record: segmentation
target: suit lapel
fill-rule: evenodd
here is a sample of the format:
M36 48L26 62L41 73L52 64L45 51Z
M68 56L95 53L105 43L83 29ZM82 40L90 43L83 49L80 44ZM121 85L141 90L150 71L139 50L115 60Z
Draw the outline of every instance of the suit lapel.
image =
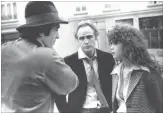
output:
M76 66L80 66L77 68L81 70L80 71L81 74L86 76L86 73L85 68L83 62L83 60L82 59L78 59L78 65Z
M78 59L78 55L77 53L74 60L75 62L74 68L77 68L74 70L77 70L78 74L77 74L80 79L81 77L82 82L84 82L84 80L87 84L87 79L86 72L84 67L83 60L82 59Z
M96 49L97 53L97 58L98 68L99 78L99 80L101 76L99 76L103 73L101 72L102 70L102 65L104 65L104 63L103 63L101 58L98 57L101 57L100 53L101 52Z
M112 99L111 95L112 97L112 92L110 91L112 87L112 78L111 74L109 77L109 71L111 71L106 69L110 66L109 65L106 61L106 59L103 53L97 49L96 48L97 54L97 58L98 68L99 80L101 87L102 92L106 99L109 106L113 106L111 105L112 103Z
M142 77L142 73L139 71L140 72L135 71L134 73L134 70L131 74L129 85L128 92L127 91L127 96L126 100L127 100L131 93L138 83L141 77Z

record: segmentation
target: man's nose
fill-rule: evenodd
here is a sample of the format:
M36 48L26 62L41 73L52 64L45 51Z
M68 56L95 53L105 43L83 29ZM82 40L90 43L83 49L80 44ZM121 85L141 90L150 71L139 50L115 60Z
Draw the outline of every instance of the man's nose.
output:
M84 43L89 43L89 38L88 40L85 36Z

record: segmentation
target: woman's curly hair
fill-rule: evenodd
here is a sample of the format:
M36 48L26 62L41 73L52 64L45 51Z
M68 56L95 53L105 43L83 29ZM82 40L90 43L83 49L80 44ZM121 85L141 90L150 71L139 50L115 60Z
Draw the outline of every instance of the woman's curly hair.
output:
M128 60L134 64L136 64L148 67L150 70L151 71L157 73L155 74L160 74L161 71L160 67L156 61L152 60L152 59L145 46L144 39L144 35L137 29L130 25L122 23L118 24L117 23L113 29L109 31L108 35L109 43L113 43L115 44L119 43L119 42L123 44L124 48L124 57L128 59Z

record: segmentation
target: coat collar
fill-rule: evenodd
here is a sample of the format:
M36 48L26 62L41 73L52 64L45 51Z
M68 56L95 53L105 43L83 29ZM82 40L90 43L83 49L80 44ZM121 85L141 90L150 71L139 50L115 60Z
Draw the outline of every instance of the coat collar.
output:
M89 59L89 57L85 54L81 48L81 46L78 50L78 59L82 59L87 58ZM95 55L93 56L97 57L97 50L95 50Z
M105 63L106 62L105 59L103 59L103 56L100 50L96 49L96 52L95 55L97 57L97 63L98 63L98 73L99 73L99 79L101 79L101 76L100 76L103 73L103 68L105 66ZM82 71L81 72L86 76L86 73L84 68L84 65L82 59L84 58L80 56L79 58L79 54L83 53L80 51L81 49L80 48L78 50L77 53L75 53L75 58L78 61L76 63L81 66L80 67ZM80 51L81 53L78 52ZM84 74L83 71L84 71ZM84 53L84 52L83 52Z
M130 79L129 86L127 93L127 99L131 93L138 83L140 79L142 76L142 72L138 71L134 71L137 70L143 70L149 72L150 72L148 68L143 66L140 66L134 65L130 68L129 72L132 72ZM121 66L124 64L121 63L117 65L116 65L111 73L112 77L112 100L113 102L115 98L115 94L117 89L118 81L119 79Z
M131 76L130 78L129 87L128 88L126 100L127 100L131 93L134 89L138 83L140 79L142 76L142 72L141 71L135 72L137 71L134 71Z
M131 72L135 70L143 70L149 72L150 72L148 68L144 66L136 65L132 65L132 67L127 71ZM112 69L111 75L116 75L120 76L120 71L121 67L123 64L124 63L119 63L121 64L116 65L113 70Z

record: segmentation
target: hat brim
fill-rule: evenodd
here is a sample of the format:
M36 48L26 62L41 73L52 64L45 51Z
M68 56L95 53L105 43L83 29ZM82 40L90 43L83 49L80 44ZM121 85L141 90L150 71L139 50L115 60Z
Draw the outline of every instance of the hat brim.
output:
M35 23L25 24L18 27L15 29L19 31L20 29L27 28L35 27L49 24L58 24L56 23L63 24L67 24L70 22L60 19L56 20L58 21L54 20L56 21L46 21Z

